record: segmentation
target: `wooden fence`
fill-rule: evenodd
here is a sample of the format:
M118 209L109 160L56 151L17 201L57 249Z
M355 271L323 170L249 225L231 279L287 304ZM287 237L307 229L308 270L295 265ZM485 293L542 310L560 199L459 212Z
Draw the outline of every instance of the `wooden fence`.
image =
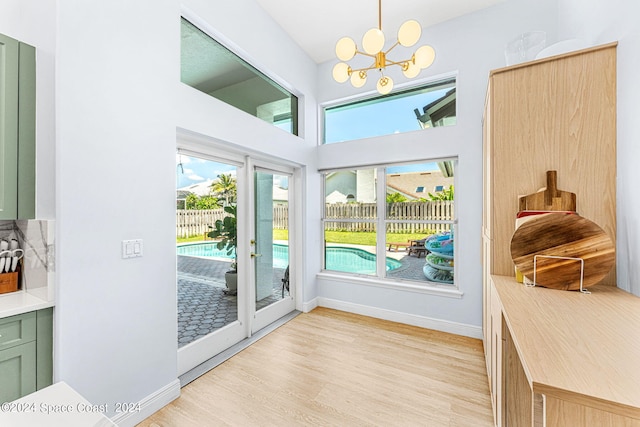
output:
M427 221L427 224L413 223L388 223L387 231L393 233L405 233L438 232L450 230L450 224L440 224L428 223L432 221L448 221L454 219L454 206L452 201L429 201L427 202L408 202L387 204L387 214L386 218L396 220ZM375 222L333 222L329 219L352 220L356 219L373 220L377 219L377 208L375 203L340 203L325 205L326 215L325 230L332 231L375 231ZM200 235L202 236L210 230L209 226L214 224L217 219L222 219L226 214L221 208L212 210L177 210L176 225L176 234L178 238L183 238ZM274 206L273 219L275 229L288 229L288 207L282 205Z
M193 236L202 236L210 231L209 226L212 226L216 220L221 219L228 215L222 208L210 210L186 210L178 209L176 217L176 236L179 238L185 238ZM281 229L288 229L288 210L287 206L279 205L274 207L273 217L274 223L274 228Z
M453 201L428 201L424 202L407 202L387 204L386 218L390 220L411 221L424 221L428 223L387 223L387 233L425 233L433 231L438 232L450 230L451 224L431 223L431 221L449 221L454 219L454 206ZM326 215L325 230L334 231L374 232L376 226L375 222L331 222L330 219L360 219L375 220L378 216L376 203L341 203L337 204L325 204Z

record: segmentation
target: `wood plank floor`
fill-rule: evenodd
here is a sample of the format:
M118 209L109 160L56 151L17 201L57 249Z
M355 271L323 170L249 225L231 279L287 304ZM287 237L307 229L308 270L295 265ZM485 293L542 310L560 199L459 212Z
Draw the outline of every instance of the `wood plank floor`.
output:
M300 315L214 369L183 388L179 398L140 424L144 427L215 426L493 426L493 420L481 340L473 339L323 308L318 308L309 313Z

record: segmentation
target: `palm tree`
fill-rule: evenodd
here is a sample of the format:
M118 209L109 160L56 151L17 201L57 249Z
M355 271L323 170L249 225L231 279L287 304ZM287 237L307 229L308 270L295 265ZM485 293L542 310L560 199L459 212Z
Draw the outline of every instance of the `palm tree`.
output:
M236 199L237 192L236 179L230 174L221 174L217 176L217 180L212 183L211 187L211 191L217 196L225 199L225 207L232 203L235 203Z

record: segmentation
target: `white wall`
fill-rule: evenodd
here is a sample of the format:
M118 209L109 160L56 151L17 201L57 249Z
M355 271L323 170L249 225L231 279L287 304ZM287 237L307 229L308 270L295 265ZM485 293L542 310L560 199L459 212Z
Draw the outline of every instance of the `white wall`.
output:
M175 90L179 75L179 10L176 2L151 0L98 2L70 0L58 3L57 100L57 253L57 294L55 340L55 379L67 382L93 403L136 402L176 380L176 302L174 233L175 155ZM143 258L121 259L121 240L134 238L144 239Z
M419 44L431 44L436 50L436 62L420 75L426 78L457 72L457 125L328 145L319 148L319 168L342 167L458 156L459 162L456 171L456 194L459 223L457 238L457 283L464 296L460 299L386 288L374 287L359 283L338 281L322 277L318 282L320 298L329 300L330 304L361 307L363 312L400 319L408 318L416 323L480 337L481 315L481 266L482 154L482 131L481 122L489 70L505 66L504 49L506 43L525 31L540 30L547 31L547 40L556 41L556 1L509 0L496 6L426 29ZM321 102L352 96L363 91L332 81L331 70L335 61L320 65L318 94L322 94ZM403 83L402 77L393 77L399 86ZM368 82L369 87L375 89L373 82Z
M303 97L303 138L298 138L225 105L179 82L180 1L154 0L92 2L69 0L58 3L57 100L58 128L56 173L57 181L57 277L59 293L56 309L55 354L55 379L66 381L93 403L136 402L175 382L177 346L175 240L175 156L177 128L186 129L243 151L262 152L303 165L313 161L315 126L315 66L251 0L226 2L223 7L208 1L194 0L183 3L255 59L255 64L276 74ZM144 239L144 257L121 260L121 240L135 238ZM303 184L318 188L317 181L303 179Z
M640 67L640 29L637 19L640 14L640 3L634 0L615 0L604 2L596 0L559 0L559 39L579 38L589 45L597 45L618 40L617 59L617 247L617 275L619 287L640 296L640 229L640 199L637 194L637 184L640 180L640 169L637 164L640 157L640 129L637 125L637 118L640 113L638 102L640 98L640 86L637 78Z
M54 167L55 147L55 62L56 40L56 0L35 1L13 0L2 0L0 4L0 33L21 41L36 47L36 85L37 89L36 108L36 125L37 151L36 174L37 178L36 198L37 218L42 219L53 219L55 214L55 171Z

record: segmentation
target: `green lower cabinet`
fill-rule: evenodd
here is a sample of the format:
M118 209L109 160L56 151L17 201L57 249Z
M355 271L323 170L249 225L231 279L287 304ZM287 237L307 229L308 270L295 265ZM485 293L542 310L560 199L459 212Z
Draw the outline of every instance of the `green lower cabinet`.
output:
M49 308L0 319L0 403L14 400L28 394L52 384L53 376L53 308Z
M53 308L52 308L37 311L36 338L36 386L38 390L53 384Z
M36 391L36 342L33 341L28 343L0 351L0 402L12 401L32 392Z

